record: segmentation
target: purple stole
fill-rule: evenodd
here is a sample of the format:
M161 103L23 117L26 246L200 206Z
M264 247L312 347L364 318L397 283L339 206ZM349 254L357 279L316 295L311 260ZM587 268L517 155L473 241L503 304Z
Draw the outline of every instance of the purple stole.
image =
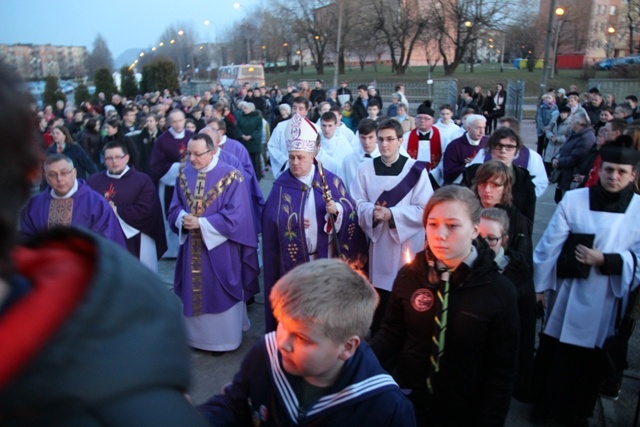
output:
M513 164L527 170L530 154L528 147L523 147L523 149L519 150L517 157L513 159ZM486 162L492 159L489 149L485 149L484 162Z
M378 206L391 207L396 206L414 187L419 180L422 173L426 166L427 165L423 162L416 161L409 172L393 189L382 192L374 204Z

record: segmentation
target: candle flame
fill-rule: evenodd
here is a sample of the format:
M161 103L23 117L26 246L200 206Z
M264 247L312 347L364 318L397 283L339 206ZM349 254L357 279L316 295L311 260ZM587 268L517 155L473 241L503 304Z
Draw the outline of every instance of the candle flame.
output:
M412 260L411 255L409 248L407 248L405 252L405 259L406 263L411 263Z

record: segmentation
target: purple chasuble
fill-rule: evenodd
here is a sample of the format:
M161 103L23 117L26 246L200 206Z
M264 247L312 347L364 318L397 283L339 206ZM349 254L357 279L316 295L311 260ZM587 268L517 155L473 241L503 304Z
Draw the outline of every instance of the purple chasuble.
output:
M276 326L269 299L270 290L279 278L298 265L308 262L310 257L306 242L304 223L304 209L307 197L314 196L316 209L315 216L318 225L317 246L317 258L327 258L329 249L329 235L324 232L326 205L323 196L321 179L316 166L312 189L308 187L292 175L289 169L285 170L274 183L266 203L262 219L264 287L266 326L266 332L274 330ZM358 224L355 202L347 192L343 182L331 172L325 169L326 180L334 200L342 205L344 215L338 237L342 255L347 259L365 265L367 254L366 238Z
M467 132L458 138L451 141L445 150L443 157L443 171L445 184L451 184L463 171L466 166L465 159L469 158L473 159L479 151L485 147L488 140L487 136L482 137L478 146L474 146L468 143Z
M186 240L180 247L176 263L174 282L174 291L182 299L184 315L189 317L209 313L223 313L243 299L247 299L259 292L258 278L259 270L257 254L257 237L252 223L253 219L248 192L243 182L244 178L241 172L225 163L220 162L209 172L200 174L188 163L180 173L169 212L169 221L174 232L178 232L175 223L182 210L207 220L227 240L211 250L207 250L200 230L181 230L187 235Z
M175 139L168 129L160 135L156 140L151 153L149 164L149 174L156 185L159 181L169 170L174 163L183 161L188 143L192 137L193 133L185 130L185 136L180 139Z
M254 223L257 235L261 232L261 218L265 203L259 183L255 175L255 172L247 151L243 146L240 147L244 150L248 163L243 162L230 151L219 149L219 159L244 173L245 180L251 199L253 209ZM221 148L227 145L226 143L219 148Z
M130 226L149 236L155 241L157 258L161 258L167 248L164 223L158 193L149 176L136 170L131 165L129 170L120 178L109 177L105 171L92 175L87 181L88 185L97 192L103 195L106 200L114 203L117 208L118 215ZM126 240L127 248L136 257L140 257L140 247L141 235L138 234Z
M78 191L67 199L54 199L51 195L51 187L47 186L44 191L31 198L21 213L20 220L20 233L25 236L32 237L49 228L51 206L57 204L61 201L72 209L70 226L83 227L100 235L126 249L125 238L117 218L108 202L98 193L91 189L84 180L78 179Z

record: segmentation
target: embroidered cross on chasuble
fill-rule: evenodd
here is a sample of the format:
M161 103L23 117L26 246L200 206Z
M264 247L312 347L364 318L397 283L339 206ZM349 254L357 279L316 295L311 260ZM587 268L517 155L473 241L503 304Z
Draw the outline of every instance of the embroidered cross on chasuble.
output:
M198 172L193 194L191 191L187 178L183 172L180 173L179 180L181 189L185 197L191 215L199 218L203 216L208 207L223 193L227 186L235 180L243 181L244 177L236 170L227 174L221 179L205 194L207 173L203 172ZM202 291L203 282L202 273L202 253L204 245L200 228L193 230L189 230L189 238L191 253L191 258L190 260L193 296L192 301L193 315L197 316L202 314L202 302L203 298Z
M72 198L68 198L64 199L52 199L50 205L48 219L48 228L50 228L59 225L70 225L72 220L73 205L74 199Z
M445 337L447 325L448 313L448 300L450 289L450 271L445 268L437 270L441 273L441 281L437 293L438 298L441 306L440 315L435 317L435 330L432 339L434 345L430 359L431 367L430 374L427 378L427 386L430 393L434 393L431 379L434 374L440 371L440 361L444 353L445 347Z

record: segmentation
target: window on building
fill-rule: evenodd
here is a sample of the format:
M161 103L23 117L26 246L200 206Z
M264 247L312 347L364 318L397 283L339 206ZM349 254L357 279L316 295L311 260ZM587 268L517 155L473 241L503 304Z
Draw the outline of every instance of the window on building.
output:
M616 14L616 6L612 5L613 6L610 6L609 14L613 16L614 15Z

